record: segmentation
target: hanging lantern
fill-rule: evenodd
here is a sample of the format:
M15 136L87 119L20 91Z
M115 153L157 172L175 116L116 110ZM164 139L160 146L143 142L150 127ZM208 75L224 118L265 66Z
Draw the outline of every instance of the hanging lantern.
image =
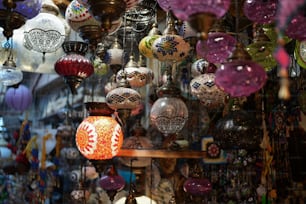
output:
M193 0L168 0L169 6L173 13L178 19L188 21L191 27L200 34L201 39L207 39L207 33L212 25L214 23L215 19L219 19L225 15L228 10L230 6L230 0L211 1Z
M259 149L259 144L262 138L262 132L259 127L260 125L253 115L249 112L242 110L237 102L238 101L234 101L229 113L217 121L215 127L213 136L215 141L219 144L221 148L225 150L242 149L251 150L255 150Z
M163 35L158 38L153 42L152 47L153 56L160 61L177 62L181 61L188 56L190 49L191 49L189 43L186 42L183 38L184 37L179 36L174 26L174 22L172 17L167 17L169 18L167 24L167 26L163 33Z
M32 101L32 94L30 90L25 86L21 84L22 85L18 85L18 87L11 87L7 89L5 96L5 101L6 103L9 107L19 111L23 111L27 109L31 105Z
M148 58L154 58L152 49L152 45L155 40L161 36L161 32L158 30L157 25L155 22L152 26L151 30L149 31L148 35L141 39L138 46L139 50L139 52L143 55Z
M191 80L190 85L191 90L191 94L198 98L203 105L208 108L212 109L219 108L224 106L224 102L227 95L227 94L216 86L215 81L215 75L214 71L210 72L207 72L203 74L198 76Z
M263 29L259 27L260 28L256 28L256 30L254 34L253 43L249 44L246 48L246 50L250 55L254 61L263 67L266 71L269 71L278 65L273 55L273 51L275 50L275 44L271 42L271 40L264 33Z
M141 123L140 119L138 119L135 125L132 129L131 132L131 136L127 137L123 142L122 149L152 149L153 147L152 141L149 138L145 137L146 133L146 131L141 124ZM119 159L124 165L129 166L133 165L133 167L145 167L150 165L151 163L151 158L147 158L127 157L123 157Z
M237 97L248 96L253 93L261 89L264 85L267 79L267 75L263 67L251 60L251 56L246 51L241 43L237 43L236 48L232 55L227 62L223 63L219 69L217 69L216 74L215 82L218 87L228 93L233 97Z
M157 94L159 97L154 103L151 109L150 114L150 119L153 125L162 133L166 136L170 134L175 134L182 130L185 124L188 119L188 110L186 105L180 97L180 89L178 89L172 81L171 76L168 76L167 82L161 87L159 89Z
M80 85L82 81L90 76L94 73L94 68L90 60L85 57L86 52L89 46L85 43L76 41L65 41L62 46L64 51L66 55L57 60L54 66L55 71L60 75L64 77L65 81L65 82L69 87L72 93L75 94L77 93L76 88Z
M125 63L126 54L125 52L122 48L118 41L118 37L117 39L116 37L113 43L110 48L106 52L105 59L105 63L107 63L113 71L114 75Z
M256 23L261 24L269 24L273 22L274 22L276 14L277 9L277 5L278 1L276 0L271 0L267 1L263 0L247 0L249 1L244 1L243 8L243 12L246 17L250 20Z
M191 66L191 74L193 78L200 75L205 73L207 72L211 73L216 71L217 67L212 63L211 63L206 60L201 58L193 62Z
M9 54L7 60L4 62L2 67L0 67L0 82L2 82L4 86L11 86L15 85L19 83L23 80L23 75L22 71L16 68L16 64L13 59L12 48L12 44L8 42L7 41L9 48Z
M58 7L54 3L50 1L44 0L41 12L37 16L32 19L27 21L24 30L24 39L25 47L30 50L33 50L38 52L43 53L43 60L46 53L50 53L54 52L60 48L65 39L66 35L65 26L63 22L58 18L59 11Z
M113 111L104 103L90 102L85 104L87 109L89 112L89 116L83 120L77 129L76 136L76 144L79 150L83 156L90 160L101 160L110 159L117 155L122 145L123 137L123 133L120 126L115 119L111 117Z
M100 187L104 190L105 190L108 195L110 200L113 201L115 196L116 195L118 191L120 191L124 188L125 184L125 182L124 178L119 175L118 174L114 166L112 164L107 170L106 174L100 178L99 183Z
M288 37L301 41L306 40L306 21L305 13L306 5L295 15L294 16L289 23L285 32Z
M112 21L110 26L108 30L103 30L103 28L101 28L100 22L94 18L92 14L89 11L88 7L81 1L77 0L72 0L74 1L71 1L67 8L65 12L65 19L68 24L74 31L78 32L83 39L91 45L95 46L99 43L102 42L103 38L107 35L110 35L114 33L118 30L122 23L122 18Z
M126 79L126 76L122 75L122 79L118 83L118 87L108 92L106 96L106 102L109 107L117 112L119 117L121 120L123 127L126 123L126 119L130 116L132 110L140 106L141 102L141 95L135 90L130 88L130 87ZM122 73L125 74L125 72Z
M196 45L196 50L198 55L210 62L213 63L222 63L224 62L231 56L237 42L235 38L231 35L227 33L223 27L222 22L221 20L218 20L209 31L208 36L206 40L199 40Z
M137 88L142 87L147 84L151 82L153 78L153 72L149 69L145 67L139 67L138 63L135 61L134 60L134 56L131 55L130 58L129 62L126 65L122 71L122 69L117 72L116 79L117 81L121 81L123 76L121 75L125 75L123 73L124 71L126 75L126 79L129 83L132 88Z
M4 36L8 38L12 37L13 33L13 30L17 29L24 25L26 21L26 19L30 19L36 16L39 12L42 6L42 0L27 0L21 1L5 0L1 0L0 3L0 26L4 29L3 32Z

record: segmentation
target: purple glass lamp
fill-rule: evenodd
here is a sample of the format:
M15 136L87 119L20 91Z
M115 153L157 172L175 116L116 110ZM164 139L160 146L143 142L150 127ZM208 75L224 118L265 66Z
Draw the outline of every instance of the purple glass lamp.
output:
M305 7L304 6L304 10L300 12L292 18L290 22L287 27L286 32L287 36L294 39L299 40L301 41L306 40L306 17L304 11L305 11Z
M214 20L223 17L228 10L230 6L230 0L209 1L195 0L168 0L169 5L172 11L177 18L181 20L185 20L189 22L192 28L202 35L200 35L202 39L207 39L207 33L214 22Z
M261 24L267 24L272 23L275 19L276 14L277 10L277 0L246 0L248 1L244 1L243 7L243 11L246 17L250 20L256 23Z
M106 191L111 201L113 201L115 196L117 193L119 191L123 189L125 185L125 181L124 178L119 175L118 174L114 166L110 166L105 175L101 177L99 181L100 187Z
M225 30L222 25L222 21L218 20L209 31L207 40L200 40L197 42L196 49L198 55L212 63L221 63L225 62L232 53L235 48L235 46L237 42L235 38L231 35L225 32Z
M216 72L215 82L218 87L223 90L231 96L236 97L248 96L253 93L257 91L263 87L267 79L267 75L263 67L252 60L250 55L246 51L241 43L237 43L236 48L233 53L232 57L229 58L228 62L223 63L220 67Z
M26 0L22 1L8 0L0 0L0 26L5 29L3 31L4 36L8 38L12 37L13 33L13 30L17 29L24 25L27 19L30 19L36 16L39 12L42 6L42 0Z

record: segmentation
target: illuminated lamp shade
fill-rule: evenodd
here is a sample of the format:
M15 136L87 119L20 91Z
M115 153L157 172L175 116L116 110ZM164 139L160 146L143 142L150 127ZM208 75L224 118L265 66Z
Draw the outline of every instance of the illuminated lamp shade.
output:
M106 103L90 102L85 104L86 108L89 112L89 116L83 120L77 129L76 134L76 143L77 147L83 156L92 161L103 160L110 159L117 155L122 145L123 139L123 134L122 130L120 126L117 122L111 115L113 112L107 105Z
M188 56L189 52L191 48L189 44L182 38L184 37L179 36L174 26L173 18L169 16L169 19L167 23L167 26L163 33L163 35L158 38L153 42L152 47L153 56L158 60L160 61L175 62L179 62L181 61Z
M9 107L19 111L23 111L30 107L30 106L32 102L32 94L30 90L25 86L21 84L17 86L19 87L12 87L8 88L5 94L5 101L6 103Z
M304 6L303 9L294 16L289 23L285 32L288 37L301 41L306 40L306 21L305 12L306 6Z
M237 42L235 38L231 35L225 32L225 30L222 26L222 22L221 21L217 21L210 30L208 34L208 38L205 40L199 40L196 45L196 51L198 55L199 56L203 58L212 63L222 63L224 62L231 56Z
M141 39L138 46L139 50L140 53L146 57L152 59L154 58L152 49L152 45L155 40L161 36L161 32L158 30L157 25L155 22L152 26L151 30L149 31L148 35Z
M147 84L151 82L153 77L153 72L149 69L145 67L139 67L138 63L135 61L133 56L131 55L129 61L123 71L122 69L118 71L116 76L117 80L117 81L121 81L123 76L121 75L124 75L124 78L126 73L126 79L129 83L132 88L138 88L142 87ZM125 74L121 73L124 72L125 72Z
M241 109L238 104L234 102L228 114L227 114L217 121L213 133L214 140L219 144L222 149L227 150L241 149L250 150L259 150L259 144L262 138L262 131L259 129L260 125L256 119L252 114L247 111Z
M228 10L230 6L231 1L229 0L210 1L194 0L168 0L169 5L173 13L178 19L188 21L193 29L199 33L202 39L207 39L207 33L212 25L214 23L215 19L219 19L225 15Z
M244 1L243 8L243 12L246 17L250 20L256 23L261 24L269 24L273 22L274 22L277 10L277 0L269 0L267 1L263 0L246 0L248 1Z
M246 51L241 43L237 43L236 48L231 56L228 61L222 64L217 70L215 76L216 76L215 81L216 85L222 90L229 94L233 97L239 97L248 96L255 92L259 90L264 86L267 79L267 75L266 72L262 66L251 60L251 56Z
M105 63L107 63L113 71L115 73L125 64L126 60L125 61L126 55L126 53L122 48L118 41L118 37L117 39L116 37L113 43L110 48L110 49L107 50L104 58Z
M50 4L44 2L42 7L42 11L35 17L27 21L24 28L24 45L27 49L32 50L43 53L43 60L46 53L50 53L54 52L60 48L65 40L66 34L65 26L58 16L59 10L55 4Z
M67 41L62 44L63 49L66 54L60 58L55 62L54 68L57 74L58 74L64 77L65 82L69 87L72 93L76 95L77 91L76 88L80 85L82 81L90 76L94 73L94 68L90 60L88 59L84 56L88 48L88 47L87 43L75 41Z
M173 134L179 133L183 128L185 124L188 119L188 110L186 105L180 97L180 89L178 89L172 81L171 77L169 75L166 82L163 86L159 88L157 93L159 97L154 103L151 109L150 114L150 120L155 127L162 133L166 136Z
M273 55L273 51L275 50L275 43L272 43L270 39L269 39L267 35L265 35L264 31L262 28L258 28L255 32L253 40L253 43L249 44L250 45L246 46L246 50L250 55L254 61L263 67L266 71L270 71L271 70L278 65Z

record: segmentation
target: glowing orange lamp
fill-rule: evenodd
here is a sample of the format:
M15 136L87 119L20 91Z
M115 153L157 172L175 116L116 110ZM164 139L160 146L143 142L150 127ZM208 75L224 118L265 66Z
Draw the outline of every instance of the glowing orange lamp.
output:
M76 144L79 150L83 156L90 160L105 160L110 159L117 155L122 145L123 141L123 132L120 126L115 119L111 117L113 110L108 107L106 103L94 102L85 103L86 108L89 112L89 116L83 120L77 129L76 136Z

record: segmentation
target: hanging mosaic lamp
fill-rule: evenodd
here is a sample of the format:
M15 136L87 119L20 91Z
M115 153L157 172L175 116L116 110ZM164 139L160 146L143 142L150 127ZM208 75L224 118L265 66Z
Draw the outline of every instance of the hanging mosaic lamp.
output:
M42 0L27 0L21 1L5 0L1 0L0 3L0 26L4 29L3 32L4 36L8 38L12 37L13 33L13 30L17 29L24 25L27 19L30 19L36 16L39 12L42 6Z
M196 51L199 56L203 58L212 63L222 63L226 61L232 54L235 48L237 41L233 36L227 33L223 27L222 22L223 24L222 20L217 20L209 31L208 36L206 40L199 40L196 45Z
M17 87L12 87L8 88L5 94L5 101L6 103L9 107L19 111L23 111L29 108L32 102L32 94L30 90L25 85L19 84L21 85L17 85Z
M59 13L59 9L52 1L44 0L41 11L37 16L27 21L24 28L24 45L27 49L32 50L39 52L43 54L43 60L46 53L51 53L57 51L62 45L65 39L66 35L65 25L59 17L58 18Z
M109 107L117 112L123 126L125 126L127 118L130 116L132 110L135 109L140 106L141 102L141 95L135 90L131 88L130 87L128 81L126 80L126 76L124 76L125 72L123 72L121 76L122 76L121 81L117 82L118 84L117 88L114 89L108 92L106 96L106 102Z
M213 73L215 72L217 68L214 64L209 62L206 60L201 58L193 62L191 66L191 74L194 79L195 77L205 73L207 72L209 73Z
M145 136L147 131L146 130L141 124L140 118L139 120L138 118L134 126L131 131L131 136L127 137L123 142L122 149L153 149L153 145L151 140L147 137ZM124 157L120 158L120 160L124 165L129 166L137 167L145 167L151 165L151 158L131 157Z
M73 94L77 94L77 90L76 90L82 82L82 81L90 76L94 73L94 68L90 60L85 57L85 54L88 48L88 44L83 42L75 41L67 41L62 44L63 49L66 54L67 55L63 56L55 62L54 68L57 74L64 77L65 82L69 87L72 93Z
M161 33L158 28L156 23L153 23L152 27L147 36L146 36L140 40L138 47L140 53L146 57L149 58L153 59L154 58L153 54L152 47L154 41L161 36Z
M118 41L118 38L115 38L115 39L111 46L106 52L104 61L109 65L113 72L113 74L116 74L122 67L125 64L126 60L126 53L122 48L122 47Z
M72 29L78 33L79 33L83 40L90 44L90 45L95 46L99 43L101 43L106 35L110 35L114 33L118 30L122 23L122 18L112 21L110 26L108 30L103 30L101 27L101 23L96 19L93 16L89 11L88 7L85 6L82 2L78 0L75 0L71 1L67 8L65 12L65 19L68 24Z
M219 108L224 106L225 99L227 95L227 94L216 86L215 81L215 73L214 71L212 72L207 72L198 76L191 80L190 85L191 94L200 100L201 103L206 107L210 109L214 109Z
M251 60L251 57L245 49L241 43L237 43L236 47L231 57L217 69L215 76L216 76L215 81L216 85L222 90L229 94L233 97L237 97L248 96L252 94L259 90L264 86L267 79L267 75L263 67L255 62Z
M125 187L125 181L123 177L119 175L118 174L114 166L112 164L107 170L107 171L99 180L99 184L102 189L105 190L109 197L110 201L113 201L116 194L120 191Z
M246 50L250 55L254 61L263 67L266 71L269 71L278 65L273 55L273 51L275 50L275 43L272 43L270 39L265 35L264 31L260 26L259 28L255 28L256 30L254 33L253 43L252 43L247 46L246 45Z
M179 36L178 33L175 28L173 18L170 16L168 16L168 20L166 29L164 30L163 35L158 38L153 42L152 47L153 56L158 60L160 61L175 62L179 62L181 61L188 56L190 49L191 49L189 43L186 42L183 38L184 37Z
M107 105L106 103L93 102L89 102L85 104L87 109L90 115L84 119L78 127L76 132L76 136L75 138L77 147L83 156L90 160L93 164L97 161L110 159L117 155L122 145L123 139L123 134L122 130L120 126L117 122L111 115L113 112Z
M188 119L188 110L186 105L180 97L180 89L176 87L170 75L168 75L166 83L158 89L157 94L159 98L156 100L151 108L150 115L150 120L155 127L162 133L166 136L170 134L175 134L180 132L183 128L185 124Z
M209 1L195 0L168 0L169 5L173 13L177 18L181 20L185 20L189 22L191 27L200 34L200 39L207 39L207 34L209 30L214 23L215 19L219 19L225 15L228 10L230 6L230 0Z
M153 72L149 69L145 67L139 67L138 63L134 60L134 56L132 55L131 54L129 62L126 65L122 71L122 69L117 72L116 79L117 81L121 81L123 76L124 78L126 74L126 79L132 88L139 88L144 86L152 81Z
M260 149L259 144L262 138L262 132L259 127L261 127L259 123L256 119L251 113L240 108L238 102L234 100L229 113L217 121L214 130L213 136L215 141L219 144L221 149L228 150L239 149L252 150L256 150Z
M243 12L246 17L253 22L260 24L269 24L273 22L274 22L277 10L277 5L278 1L276 0L267 0L269 1L263 0L248 0L243 2Z

